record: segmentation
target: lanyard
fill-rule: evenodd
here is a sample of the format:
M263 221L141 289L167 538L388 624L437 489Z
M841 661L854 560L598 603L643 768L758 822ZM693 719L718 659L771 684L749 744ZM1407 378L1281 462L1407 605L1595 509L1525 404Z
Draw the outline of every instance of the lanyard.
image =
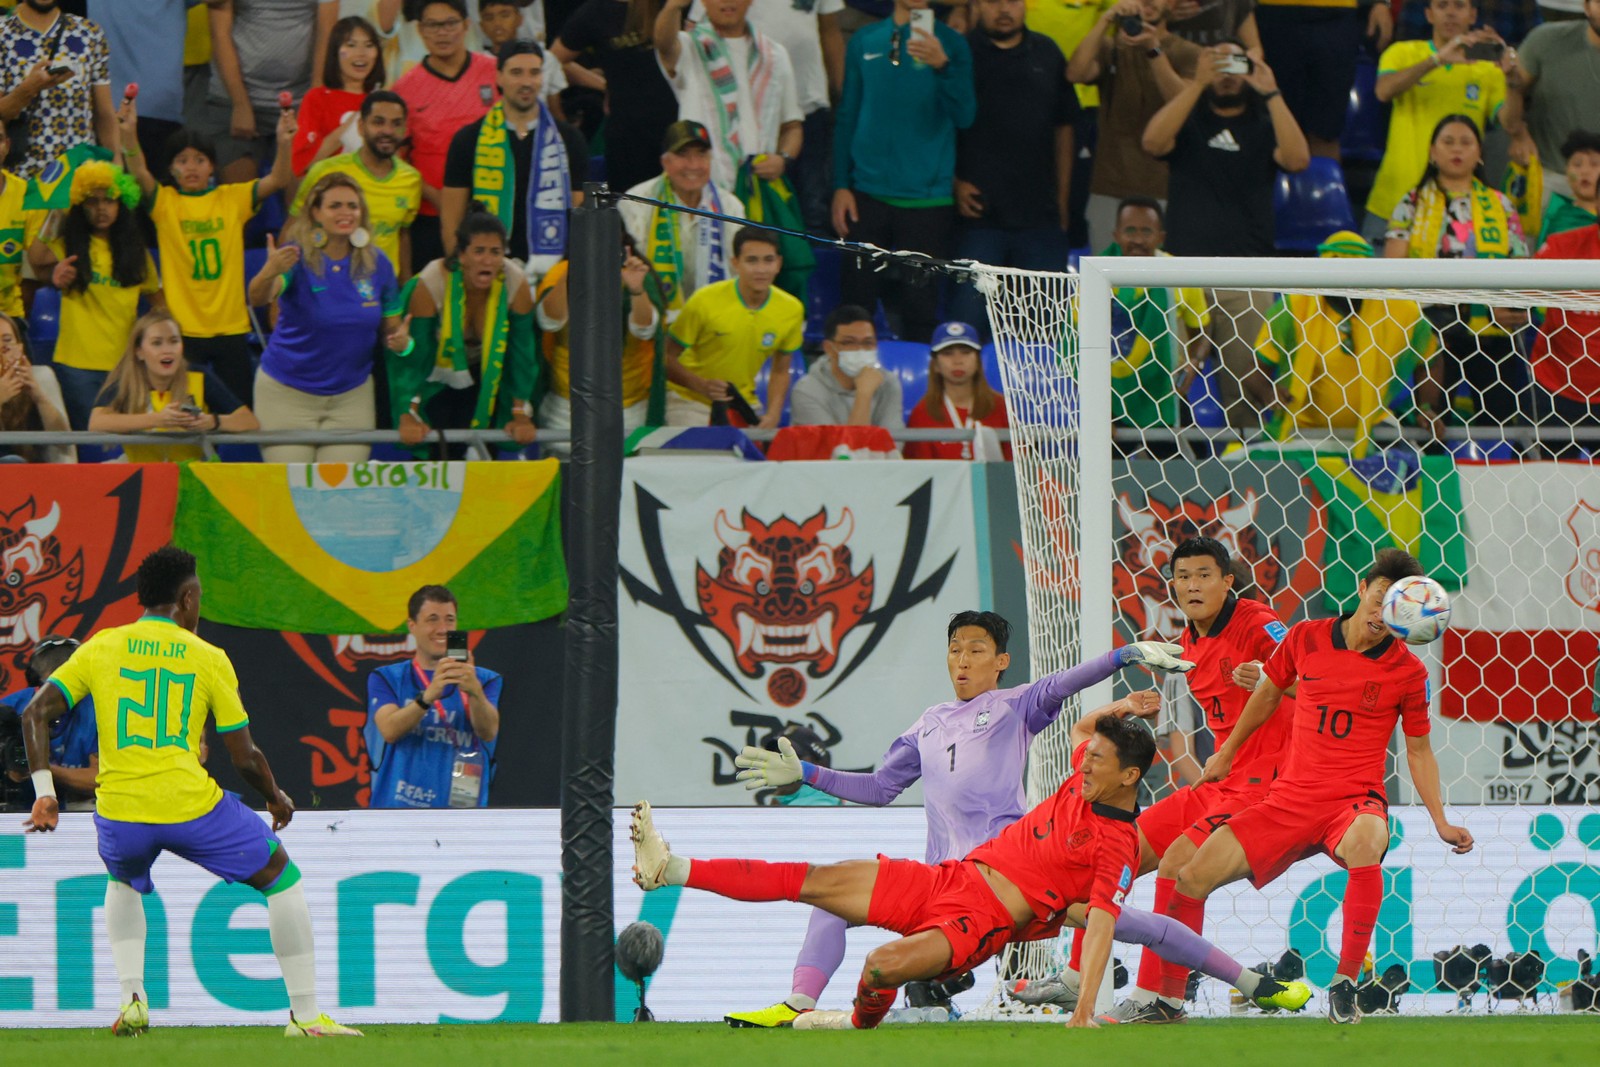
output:
M969 415L965 420L958 415L958 410L947 394L942 397L945 408L953 428L972 429L976 422ZM973 457L973 441L963 441L961 458L970 461Z

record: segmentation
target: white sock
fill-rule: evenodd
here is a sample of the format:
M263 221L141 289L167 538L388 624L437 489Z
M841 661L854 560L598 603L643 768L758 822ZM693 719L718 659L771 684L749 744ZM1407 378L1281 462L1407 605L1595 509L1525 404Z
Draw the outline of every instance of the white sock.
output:
M668 859L664 875L665 884L679 886L686 885L690 869L690 858L672 855Z
M1179 1010L1183 1010L1184 1002L1183 998L1175 998L1161 995L1158 999L1169 1007Z
M122 1006L131 1003L135 997L147 1002L144 985L145 948L147 928L142 895L125 883L108 878L105 902L105 921L114 964L121 988Z
M1263 976L1259 973L1249 969L1241 970L1239 978L1234 983L1235 987L1247 997L1253 998L1256 994Z
M816 999L802 994L793 993L786 999L786 1003L792 1008L805 1011L814 1010L816 1006Z
M1330 984L1329 989L1337 985L1342 981L1347 981L1354 985L1359 985L1356 978L1340 974L1335 974Z
M1136 987L1130 996L1130 1000L1137 1004L1145 1005L1153 1003L1159 998L1156 992Z
M298 882L287 889L266 897L269 916L269 932L274 953L280 965L294 1018L304 1024L319 1017L315 984L315 965L312 924L302 885Z

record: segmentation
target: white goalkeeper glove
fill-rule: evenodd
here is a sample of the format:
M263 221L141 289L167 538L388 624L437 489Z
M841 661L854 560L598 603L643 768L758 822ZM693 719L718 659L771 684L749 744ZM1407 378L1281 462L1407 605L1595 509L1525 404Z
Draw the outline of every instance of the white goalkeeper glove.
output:
M762 748L746 746L735 760L735 766L741 769L735 778L744 782L747 790L786 786L803 780L802 762L788 739L780 736L777 743L780 751L774 752Z
M1186 673L1194 668L1194 663L1178 658L1182 650L1181 646L1173 643L1154 641L1142 641L1122 646L1118 649L1121 665L1139 665L1166 672Z

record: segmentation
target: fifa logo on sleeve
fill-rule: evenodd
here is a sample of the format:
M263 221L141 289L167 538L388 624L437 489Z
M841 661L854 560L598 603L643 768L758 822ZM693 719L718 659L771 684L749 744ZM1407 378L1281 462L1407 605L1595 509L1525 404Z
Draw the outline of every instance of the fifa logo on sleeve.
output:
M1277 643L1281 643L1288 631L1287 626L1280 621L1274 621L1266 624L1263 628L1268 635Z
M1131 886L1133 874L1130 866L1124 865L1118 881L1118 888L1113 897L1113 903L1120 907L1124 903L1127 893Z

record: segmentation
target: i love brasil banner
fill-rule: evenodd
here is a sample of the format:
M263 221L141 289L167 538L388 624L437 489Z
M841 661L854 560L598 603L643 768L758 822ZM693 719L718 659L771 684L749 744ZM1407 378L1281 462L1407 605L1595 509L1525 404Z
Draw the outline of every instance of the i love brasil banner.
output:
M485 629L544 619L562 612L567 602L567 584L560 530L560 474L555 459L532 462L427 462L335 464L187 464L181 470L174 541L199 556L204 618L227 625L308 633L351 634L393 632L405 628L407 598L423 584L446 584L458 596L462 629Z

